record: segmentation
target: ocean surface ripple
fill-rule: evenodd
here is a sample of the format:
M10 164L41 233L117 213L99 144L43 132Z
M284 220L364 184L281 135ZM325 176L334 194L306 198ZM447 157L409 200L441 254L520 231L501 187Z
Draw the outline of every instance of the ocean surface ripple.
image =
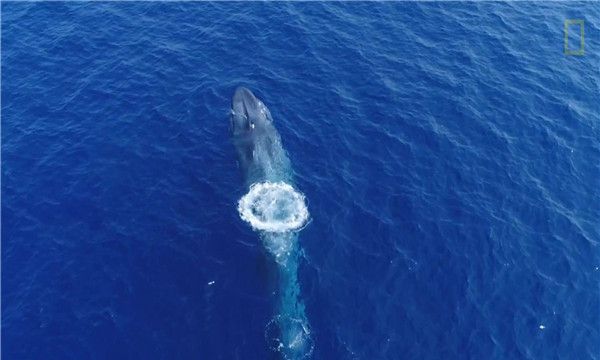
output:
M228 127L229 98L237 86L246 85L268 104L295 172L296 185L309 200L311 221L299 236L298 281L310 327L315 359L600 359L600 111L599 90L600 7L597 2L308 3L2 2L1 192L2 356L8 359L271 359L277 356L265 339L276 303L277 266L251 229L238 217L236 203L244 194ZM585 19L585 56L568 56L563 53L564 20Z

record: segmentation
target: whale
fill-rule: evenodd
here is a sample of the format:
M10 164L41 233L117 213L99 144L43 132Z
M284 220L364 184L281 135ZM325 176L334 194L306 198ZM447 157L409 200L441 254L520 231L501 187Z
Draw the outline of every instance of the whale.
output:
M277 266L277 289L275 293L277 306L273 318L266 326L265 335L268 346L283 359L297 360L311 358L314 346L298 279L298 272L301 256L298 240L298 232L309 217L303 194L299 193L295 188L291 163L282 145L281 137L276 129L270 112L266 105L260 100L247 87L238 87L233 94L231 105L230 125L233 143L237 151L239 167L242 173L247 193L238 203L238 209L241 218L248 222L258 234L264 246L272 256Z

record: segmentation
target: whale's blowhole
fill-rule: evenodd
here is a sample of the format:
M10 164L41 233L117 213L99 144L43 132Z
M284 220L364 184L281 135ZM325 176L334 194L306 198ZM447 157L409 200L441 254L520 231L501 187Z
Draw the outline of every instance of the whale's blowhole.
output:
M309 217L309 213L306 203L305 196L291 185L284 182L262 182L253 184L245 195L238 201L238 211L242 219L247 222L256 230L260 231L280 233L300 230L306 223Z

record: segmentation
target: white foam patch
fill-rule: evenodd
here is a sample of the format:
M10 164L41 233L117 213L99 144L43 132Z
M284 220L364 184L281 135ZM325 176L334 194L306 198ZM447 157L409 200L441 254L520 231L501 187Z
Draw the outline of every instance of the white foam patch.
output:
M306 204L304 195L285 182L264 182L253 184L248 193L241 198L238 203L238 211L242 219L247 222L256 230L268 232L287 232L301 229L305 224L309 217L309 213Z

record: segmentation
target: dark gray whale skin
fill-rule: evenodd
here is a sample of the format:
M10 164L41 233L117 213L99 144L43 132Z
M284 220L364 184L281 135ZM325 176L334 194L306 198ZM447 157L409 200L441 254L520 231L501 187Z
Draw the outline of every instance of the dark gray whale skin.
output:
M233 141L238 153L239 164L248 187L254 183L268 181L275 182L282 181L291 183L291 170L288 158L282 146L280 137L274 126L269 109L248 89L244 87L238 87L232 99L231 114L230 118Z

